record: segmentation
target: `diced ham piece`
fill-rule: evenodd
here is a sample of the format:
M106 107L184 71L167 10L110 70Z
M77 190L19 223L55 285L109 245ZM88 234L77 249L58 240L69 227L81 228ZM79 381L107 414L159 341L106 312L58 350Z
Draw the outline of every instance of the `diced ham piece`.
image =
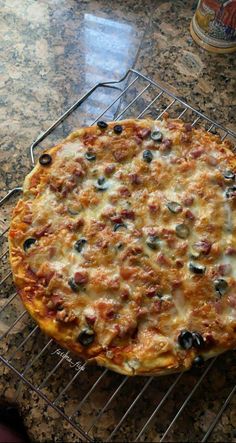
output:
M93 146L95 143L97 139L97 136L93 135L85 135L83 139L83 143L87 146Z
M76 182L73 180L69 180L63 185L62 192L62 196L65 197L69 194L68 193L72 191L76 186ZM81 171L80 174L78 170L78 173L82 176L83 175Z
M181 138L181 142L184 143L190 143L192 139L192 135L191 132L185 132L187 133L182 133Z
M127 248L126 248L123 253L121 257L122 259L122 261L124 261L129 257L135 257L137 255L141 254L143 250L142 247L138 246L131 246Z
M127 320L123 319L123 323L120 326L119 338L123 338L127 335L131 335L129 336L134 337L136 332L137 332L137 321L130 318L125 319Z
M166 243L170 249L174 249L176 246L177 239L174 237L168 237L170 238L166 238Z
M147 235L152 236L156 236L157 234L157 228L153 227L149 227L151 228L146 228L145 231Z
M174 230L172 229L163 228L161 231L162 235L164 239L172 238L174 233Z
M55 209L57 213L62 215L63 214L67 213L67 209L65 205L63 204L59 204L56 209Z
M137 312L137 318L141 318L142 317L148 313L148 309L145 307L138 307Z
M22 221L25 223L30 224L32 223L32 214L27 214L23 217Z
M228 301L230 306L236 309L236 294L232 294L234 295L230 295L228 298Z
M98 221L100 220L95 220L97 221L94 221L94 225L97 232L100 231L104 230L106 226L106 224L102 222Z
M119 188L118 191L121 196L127 198L131 196L131 192L130 191L127 187L123 186Z
M170 159L170 163L173 164L181 164L183 161L183 159L179 157L175 156L172 156Z
M90 325L94 325L94 322L95 324L97 318L96 315L85 315L85 318L88 324Z
M50 281L54 275L56 271L49 268L50 267L46 264L48 263L43 263L45 264L42 264L36 274L41 280L42 278L42 283L46 286L48 286L50 282Z
M115 311L112 307L109 311L108 309L106 313L106 318L109 319L113 319L115 315L116 312Z
M52 302L54 307L56 307L60 306L63 302L63 301L62 297L58 294L52 294L51 299Z
M75 162L80 164L82 167L82 169L80 168L83 172L87 170L87 166L85 161L83 157L79 156L80 157L75 158Z
M158 204L150 203L149 205L148 203L148 207L151 213L154 214L158 211L159 207L159 206Z
M160 313L161 311L162 306L162 302L163 301L159 300L155 302L154 302L152 310L156 313Z
M219 300L214 303L215 309L217 313L217 314L221 315L223 311L222 301L220 300Z
M129 219L134 220L135 216L135 212L133 210L129 210L123 209L125 210L121 210L121 213L122 217Z
M188 241L181 241L183 242L179 243L178 247L178 251L179 255L183 256L187 252L188 246Z
M190 156L194 159L198 159L196 158L202 157L200 156L204 153L204 149L200 148L195 148L197 149L192 149L194 150L190 151Z
M228 264L220 264L218 267L219 273L221 276L225 276L230 274L232 271L232 266L229 262Z
M108 175L112 174L115 170L116 167L115 164L109 164L105 167L104 171L106 175Z
M129 178L131 183L134 184L136 184L137 185L141 183L141 179L137 173L131 173L133 174L129 174Z
M205 345L206 347L211 346L215 344L215 340L212 334L211 333L208 333L204 334L204 339ZM208 327L208 324L207 325Z
M86 270L83 270L75 272L74 277L75 283L78 284L84 284L88 282L88 272Z
M210 251L212 246L212 243L206 239L204 239L199 241L194 244L194 248L199 252L203 253L205 255L209 254Z
M209 272L209 276L212 278L216 278L229 275L232 271L232 267L231 264L219 264L221 265L217 265L213 266Z
M120 296L122 300L126 301L127 300L129 299L130 293L129 289L128 288L124 288L121 292Z
M126 159L128 154L127 155L127 151L123 149L118 149L113 152L113 155L116 161L120 162Z
M145 295L149 298L153 298L153 297L157 296L158 292L160 292L160 287L158 286L159 287L155 286L154 286L149 288L148 288Z
M61 182L56 183L50 182L50 190L51 190L55 192L61 192L62 188L62 182L60 183Z
M139 238L142 237L142 232L139 230L138 229L134 229L132 233L133 233L134 236Z
M173 129L178 129L180 125L179 124L179 123L173 121L169 121L168 123L167 121L167 125L168 129L172 130Z
M175 263L176 263L176 267L179 269L183 268L184 264L182 260L177 259Z
M130 280L135 275L136 271L134 268L130 267L121 267L120 272L121 277L125 280Z
M95 243L98 248L101 249L107 249L109 245L109 241L104 239L101 239L99 240Z
M114 207L112 206L107 206L109 207L105 207L105 208L102 212L102 217L106 219L110 219L114 216L115 216L116 211Z
M211 166L216 166L218 164L218 160L214 157L210 155L207 155L205 158L206 163Z
M84 219L81 218L79 219L78 220L74 222L69 222L65 224L67 225L65 225L68 229L68 230L72 231L76 231L75 232L81 228L84 224Z
M192 128L193 129L191 124L189 123L185 123L184 128L186 132L192 132Z
M180 280L173 280L171 284L172 284L172 286L173 290L178 288L182 285L182 281Z
M38 238L39 238L48 233L49 228L50 228L52 223L50 222L40 229L36 231L34 235Z
M53 247L53 245L49 247L49 257L50 259L55 256L55 255L57 251L57 249L55 245Z
M142 139L144 139L148 137L151 133L151 129L149 128L138 128L137 131L137 136L141 138Z
M231 256L232 255L236 255L236 248L232 247L228 247L225 252L225 254Z
M103 320L115 318L114 317L119 308L119 305L108 301L99 301L97 304L96 309L99 313L99 316L97 316L103 319Z
M195 219L195 216L191 210L190 212L189 208L187 211L186 209L185 216L186 218L192 221L196 220Z
M166 266L170 265L170 261L163 253L159 253L157 257L157 263L161 265Z
M44 282L46 286L49 285L50 280L52 279L55 273L55 271L53 270L47 269L49 270L43 271L42 272L42 276L44 280ZM40 275L39 272L38 275Z
M137 145L141 145L142 143L142 138L138 136L137 137L135 134L134 139Z
M194 201L194 197L189 195L190 196L186 196L182 199L182 203L186 206L190 206L192 205Z
M159 150L162 152L169 151L167 150L171 149L173 143L174 142L170 139L167 138L163 140L160 146Z
M111 221L115 223L122 223L123 219L123 217L121 215L117 214L111 217Z
M111 277L108 282L108 285L111 290L115 290L119 289L120 285L120 278L117 276L113 277Z

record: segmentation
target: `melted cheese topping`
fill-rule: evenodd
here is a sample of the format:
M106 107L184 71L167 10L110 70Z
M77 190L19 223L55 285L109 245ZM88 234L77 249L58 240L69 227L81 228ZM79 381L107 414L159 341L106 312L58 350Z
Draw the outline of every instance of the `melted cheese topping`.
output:
M10 232L11 259L15 276L20 262L38 285L30 297L24 292L25 284L15 279L22 290L25 303L42 303L45 316L51 318L44 329L61 340L66 332L61 332L62 323L68 328L67 347L70 340L75 343L82 330L93 330L95 343L90 355L97 355L98 362L125 373L156 373L188 367L196 354L196 349L182 350L178 343L178 335L183 330L198 331L210 345L202 352L207 356L212 354L212 346L216 352L235 346L236 307L235 294L236 280L235 199L226 197L225 190L234 184L224 180L223 171L235 165L234 157L225 141L221 143L218 137L197 129L192 129L180 121L166 119L158 122L129 120L121 122L123 130L120 135L114 134L111 123L105 131L97 127L79 130L58 146L49 151L53 163L48 166L37 165L25 181L23 199L16 208ZM229 284L225 295L219 297L214 282L218 279L223 279ZM22 253L23 242L29 237L37 240L27 251ZM204 267L204 273L190 272L189 263ZM162 141L153 141L149 133L159 130L162 134ZM152 152L152 160L148 163L143 156L146 149ZM179 211L171 211L167 205L174 202L179 204ZM89 161L86 157L88 151L97 157ZM81 248L75 245L82 239L86 239Z

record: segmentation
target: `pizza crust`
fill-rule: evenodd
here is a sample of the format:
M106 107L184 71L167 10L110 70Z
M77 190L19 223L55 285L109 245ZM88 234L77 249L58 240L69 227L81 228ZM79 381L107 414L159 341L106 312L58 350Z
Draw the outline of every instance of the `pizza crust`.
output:
M235 207L234 195L227 199L224 194L232 183L222 178L223 170L236 170L235 157L231 152L229 143L201 129L193 129L180 120L172 120L166 117L160 122L133 119L109 123L105 129L95 126L75 131L61 143L45 152L51 156L51 164L42 166L39 162L24 181L23 195L14 210L9 234L10 258L14 281L25 307L43 331L63 346L85 359L126 375L160 375L189 369L199 354L205 359L229 349L236 348L236 311L234 270L236 245L233 222ZM204 347L200 350L193 346L187 350L180 346L178 337L182 330L198 331L204 339ZM200 243L201 252L197 264L206 268L203 275L190 273L189 262L193 244ZM94 341L84 347L77 338L85 327L94 333ZM220 297L213 287L217 278L228 282L226 295ZM77 276L79 289L74 292L68 283L72 275ZM75 252L75 242L82 238L86 239L84 250ZM35 242L26 252L23 246L26 238L33 238ZM153 140L150 135L151 131L162 132L162 141ZM187 226L187 238L180 228L180 238L176 233L176 225ZM87 152L96 154L96 161L84 159ZM144 151L151 151L152 160L144 159ZM122 128L122 134L115 134L113 128L118 125ZM181 210L175 205L170 210L167 205L177 200ZM105 183L97 184L102 173ZM158 244L150 244L155 236ZM206 252L208 238L210 251ZM196 257L192 261L196 268Z

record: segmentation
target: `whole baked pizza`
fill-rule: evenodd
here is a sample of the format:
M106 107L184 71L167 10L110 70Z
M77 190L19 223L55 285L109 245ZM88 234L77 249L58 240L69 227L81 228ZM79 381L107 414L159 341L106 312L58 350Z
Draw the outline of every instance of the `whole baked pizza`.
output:
M56 146L44 152L33 170L25 179L22 197L14 210L9 234L10 258L15 283L26 308L45 333L52 337L61 345L87 360L127 375L156 375L186 370L193 365L201 366L206 359L236 346L236 185L235 181L236 161L229 142L220 140L219 136L191 126L178 119L170 119L167 115L160 121L131 119L115 122L100 121L94 126L77 130Z

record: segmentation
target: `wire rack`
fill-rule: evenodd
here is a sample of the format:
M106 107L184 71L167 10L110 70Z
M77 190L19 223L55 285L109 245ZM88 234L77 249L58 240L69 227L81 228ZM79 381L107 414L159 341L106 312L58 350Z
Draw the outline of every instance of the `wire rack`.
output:
M24 309L15 291L9 266L7 242L8 225L11 209L22 189L20 186L8 191L0 201L3 212L0 239L0 258L1 262L0 285L0 362L13 372L19 378L18 391L23 382L53 408L79 432L83 441L94 441L99 438L103 441L183 441L187 437L188 441L206 441L220 421L221 417L235 394L235 352L227 353L206 363L202 370L192 370L186 373L161 377L136 377L132 378L113 373L106 369L91 366L84 362L77 361L75 356L59 348L57 344L42 333ZM101 83L96 85L77 101L46 131L39 136L30 147L32 167L42 147L46 148L79 126L93 124L100 119L113 120L133 116L139 118L149 116L159 119L167 110L171 117L181 118L195 125L199 124L207 130L220 135L222 140L228 138L235 144L236 134L210 119L159 84L131 68L121 80ZM210 412L207 419L204 405L211 405ZM189 425L188 433L183 434L183 426Z

